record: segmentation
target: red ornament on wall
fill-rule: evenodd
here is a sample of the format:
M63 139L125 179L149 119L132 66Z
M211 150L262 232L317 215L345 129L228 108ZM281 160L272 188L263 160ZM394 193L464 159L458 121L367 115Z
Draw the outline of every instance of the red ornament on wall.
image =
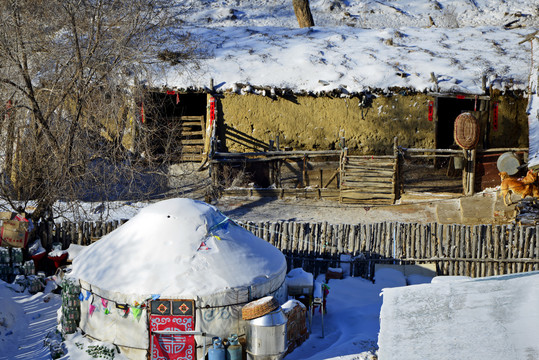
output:
M498 102L494 102L493 104L493 108L492 127L495 132L496 131L498 130L498 110L499 104Z
M213 97L212 96L209 100L210 112L209 110L210 122L210 126L212 126L215 119L215 98Z

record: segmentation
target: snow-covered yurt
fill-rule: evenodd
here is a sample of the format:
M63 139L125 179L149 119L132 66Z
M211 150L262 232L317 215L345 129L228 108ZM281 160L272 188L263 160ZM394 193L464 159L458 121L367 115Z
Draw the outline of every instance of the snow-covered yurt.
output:
M130 220L89 247L74 259L70 278L81 283L81 299L80 329L93 338L118 345L124 354L133 359L146 359L148 355L167 348L194 354L195 339L199 359L201 357L203 344L211 345L212 336L227 337L233 334L244 335L246 324L241 315L241 308L250 301L272 295L282 304L286 299L286 262L282 253L275 247L234 223L214 207L203 202L178 198L161 201L146 207ZM194 337L179 332L197 333Z

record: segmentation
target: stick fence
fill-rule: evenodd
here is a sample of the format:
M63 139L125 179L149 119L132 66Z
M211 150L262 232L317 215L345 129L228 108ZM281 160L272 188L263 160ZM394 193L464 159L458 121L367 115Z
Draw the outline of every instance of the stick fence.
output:
M523 272L539 270L539 226L503 225L470 225L430 223L426 224L412 223L386 222L363 224L331 224L327 222L304 223L287 221L269 222L249 222L236 222L241 226L280 249L287 258L289 268L302 267L307 271L317 274L324 273L327 268L349 265L351 274L372 278L374 264L379 263L410 264L435 263L438 275L453 275L479 277ZM65 249L71 244L88 245L120 226L126 221L115 221L103 223L65 223L39 227L38 232L43 244L48 249L53 242L60 242Z

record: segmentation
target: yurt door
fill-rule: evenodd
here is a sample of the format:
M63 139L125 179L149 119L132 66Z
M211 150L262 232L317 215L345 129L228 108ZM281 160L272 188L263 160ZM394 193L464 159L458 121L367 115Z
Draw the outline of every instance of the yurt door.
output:
M159 300L150 301L150 313L149 317L150 329L151 353L151 360L157 360L166 359L168 360L183 359L187 360L196 359L196 346L194 336L188 332L194 332L195 328L195 304L194 300Z

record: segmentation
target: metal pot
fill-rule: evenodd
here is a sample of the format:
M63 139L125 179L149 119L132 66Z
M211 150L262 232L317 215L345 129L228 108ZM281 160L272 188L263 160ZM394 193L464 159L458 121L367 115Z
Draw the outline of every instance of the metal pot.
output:
M247 358L254 360L278 360L283 358L287 349L287 342L286 329L287 319L281 307L278 307L277 309L263 316L250 320L247 329Z

